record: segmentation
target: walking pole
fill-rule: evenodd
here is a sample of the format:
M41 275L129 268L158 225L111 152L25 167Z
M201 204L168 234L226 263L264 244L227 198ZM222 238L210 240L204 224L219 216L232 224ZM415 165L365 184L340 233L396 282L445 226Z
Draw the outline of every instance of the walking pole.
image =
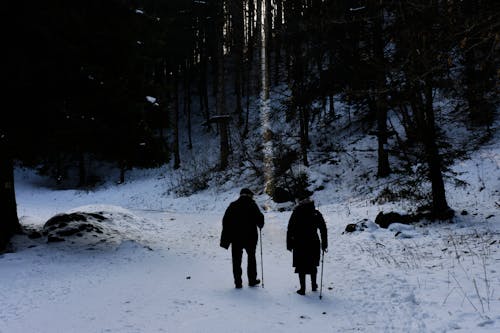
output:
M264 288L264 276L263 263L263 259L262 242L262 230L263 229L259 228L260 236L260 246L261 262L261 266L262 284L262 288Z
M324 258L325 250L322 250L322 255L321 266L321 270L320 287L320 293L319 298L321 301L322 297L322 292L323 278L323 274Z

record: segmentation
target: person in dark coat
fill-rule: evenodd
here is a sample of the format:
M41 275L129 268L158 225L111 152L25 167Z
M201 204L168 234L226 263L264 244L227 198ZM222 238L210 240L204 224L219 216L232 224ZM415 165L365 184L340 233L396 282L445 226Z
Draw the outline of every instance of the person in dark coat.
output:
M316 281L317 271L320 262L321 250L326 251L328 247L326 223L321 213L316 209L313 201L309 198L305 198L295 207L288 224L287 233L287 250L293 251L293 267L295 267L295 273L299 274L300 289L296 292L301 295L305 295L305 277L308 273L311 277L311 283L312 291L317 291L318 285ZM321 243L317 231L320 230L321 239Z
M262 229L264 225L264 217L257 205L253 199L253 192L247 188L243 188L240 192L240 196L236 201L232 202L226 210L222 222L222 231L221 235L220 246L227 250L231 244L232 260L232 264L235 288L242 288L242 268L241 268L243 249L247 252L247 274L249 286L255 286L261 283L257 276L257 269L255 252L258 240L258 228Z

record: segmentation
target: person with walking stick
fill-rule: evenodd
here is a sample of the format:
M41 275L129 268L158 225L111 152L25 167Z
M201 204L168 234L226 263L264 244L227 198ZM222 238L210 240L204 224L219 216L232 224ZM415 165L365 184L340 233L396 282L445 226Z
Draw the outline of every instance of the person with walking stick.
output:
M322 215L315 207L314 201L307 194L302 196L298 204L293 211L288 224L286 241L287 249L293 253L293 267L295 267L295 273L298 273L299 277L300 289L296 292L301 295L305 295L306 285L306 274L310 275L311 279L311 287L312 291L318 291L317 276L317 267L319 266L321 253L326 252L328 247L327 233L327 229L325 221ZM318 235L318 229L321 237L321 243Z
M253 199L253 192L247 188L243 188L238 199L230 204L226 210L222 222L222 230L220 242L220 246L226 249L231 245L233 275L236 289L242 288L242 270L241 266L242 260L243 250L245 250L247 257L247 269L248 285L252 287L260 284L261 280L257 278L257 268L255 252L257 247L258 237L257 228L262 229L264 225L264 216ZM261 248L261 257L262 255L262 246Z

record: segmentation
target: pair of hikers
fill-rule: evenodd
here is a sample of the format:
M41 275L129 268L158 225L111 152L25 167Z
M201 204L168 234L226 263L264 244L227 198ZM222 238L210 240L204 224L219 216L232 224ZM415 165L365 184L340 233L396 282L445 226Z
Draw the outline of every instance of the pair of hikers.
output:
M264 228L264 216L253 199L253 192L247 188L243 188L240 192L240 197L229 205L224 215L222 223L223 226L219 245L227 250L231 244L233 276L236 289L242 288L242 271L241 267L243 250L247 253L247 274L249 286L257 286L262 282L257 278L256 259L255 253L258 240L258 229ZM308 196L304 196L292 213L288 224L286 241L288 250L293 253L293 266L299 277L300 289L296 292L301 295L305 295L306 285L306 274L310 275L312 292L318 289L317 279L317 268L320 262L320 250L326 251L328 246L326 224L320 212L315 208L314 203ZM318 235L319 229L321 237L321 243Z

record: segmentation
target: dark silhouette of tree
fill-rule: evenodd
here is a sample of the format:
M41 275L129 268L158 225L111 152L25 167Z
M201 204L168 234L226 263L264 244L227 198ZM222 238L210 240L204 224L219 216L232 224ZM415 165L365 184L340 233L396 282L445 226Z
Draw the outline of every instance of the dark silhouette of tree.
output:
M397 43L401 57L404 61L401 68L405 76L405 87L415 126L416 139L423 145L424 159L428 167L428 178L432 186L432 213L439 218L449 218L452 213L447 203L443 177L443 169L442 158L439 152L438 141L438 129L436 125L434 103L434 94L447 70L447 61L450 44L445 42L449 27L444 22L439 20L443 14L438 2L431 1L416 7L414 3L401 6L398 13L400 21L399 27L401 34Z
M11 236L21 231L21 227L19 223L14 184L14 167L9 146L4 132L0 132L0 207L2 210L2 218L0 224L0 251L4 250Z
M226 113L225 77L224 50L224 42L225 36L224 31L225 19L224 10L225 4L224 0L217 0L216 15L215 21L216 29L216 42L217 76L217 94L216 98L217 116L220 117L216 120L219 126L220 144L220 169L225 170L228 166L229 160L229 148L228 127L227 129L228 122L225 117Z

